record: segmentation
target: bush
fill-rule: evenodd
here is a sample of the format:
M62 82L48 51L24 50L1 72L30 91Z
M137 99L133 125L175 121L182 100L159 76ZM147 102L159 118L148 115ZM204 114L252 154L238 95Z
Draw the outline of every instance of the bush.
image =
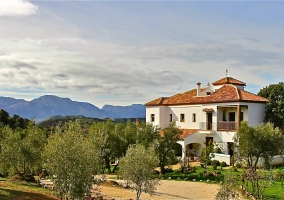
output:
M211 159L210 161L209 159L207 162L207 165L211 165L212 163Z
M215 166L220 166L220 162L217 160L212 160L211 165L213 166L217 165Z
M222 151L221 148L216 148L215 151L215 153L222 154L224 153Z
M213 170L216 170L217 169L217 165L213 165Z
M221 167L226 167L227 166L226 162L222 161L220 164Z
M170 173L175 171L171 168L165 168L164 171L166 173Z

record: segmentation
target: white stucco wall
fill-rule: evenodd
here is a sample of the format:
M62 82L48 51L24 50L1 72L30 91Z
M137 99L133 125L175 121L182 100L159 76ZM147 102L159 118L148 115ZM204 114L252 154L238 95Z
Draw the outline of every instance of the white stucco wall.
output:
M213 90L215 91L219 89L225 85L218 85L213 87L215 88ZM244 86L236 85L235 85L237 88L242 89L244 90Z
M218 131L214 136L214 140L219 143L224 142L234 142L234 140L233 139L236 133L237 132L223 131Z
M218 160L220 162L224 162L222 161L226 162L227 165L230 165L230 155L223 154L219 154L215 153L212 155L214 155L212 159L210 160Z
M159 121L160 119L160 127L161 129L165 129L169 124L169 113L168 115L169 107L167 106L160 106Z
M256 126L263 122L265 115L265 104L248 103L247 102L248 106L248 119L249 125L254 126Z
M160 126L160 106L148 106L150 107L146 107L146 122L150 122L151 123L155 126L161 127ZM151 122L151 114L154 114L155 116L155 121L153 122Z
M168 112L173 114L173 120L176 120L176 125L181 128L184 129L199 129L199 123L201 116L201 106L199 105L193 105L189 106L169 106L170 112ZM181 118L181 114L184 114L185 118L184 122L181 122L180 119ZM194 112L196 115L196 120L197 121L193 122L193 116Z

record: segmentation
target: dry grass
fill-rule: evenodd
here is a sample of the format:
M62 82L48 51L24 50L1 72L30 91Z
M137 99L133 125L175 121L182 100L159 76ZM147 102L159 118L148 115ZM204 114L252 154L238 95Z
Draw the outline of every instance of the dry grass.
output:
M53 200L57 199L51 192L45 189L41 188L39 188L36 184L32 183L28 183L19 181L15 181L4 179L0 179L0 199L3 200L12 200L10 199L19 200L40 200L38 199L45 200Z

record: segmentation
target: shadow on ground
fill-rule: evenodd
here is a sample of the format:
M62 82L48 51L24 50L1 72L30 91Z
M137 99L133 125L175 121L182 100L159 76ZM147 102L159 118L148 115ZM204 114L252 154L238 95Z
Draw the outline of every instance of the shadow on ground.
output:
M3 200L12 200L10 199L19 200L50 200L54 200L57 198L53 198L46 195L29 192L25 192L9 189L4 188L0 188L0 199Z

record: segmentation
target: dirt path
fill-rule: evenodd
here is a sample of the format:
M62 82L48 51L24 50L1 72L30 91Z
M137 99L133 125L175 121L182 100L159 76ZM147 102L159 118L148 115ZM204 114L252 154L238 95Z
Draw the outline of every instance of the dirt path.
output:
M176 181L162 180L156 191L154 195L151 196L147 194L142 193L141 198L143 200L149 199L153 200L170 199L186 199L190 200L199 199L208 199L212 200L215 196L220 185L214 184L209 184L197 182L181 181ZM135 191L129 189L125 189L119 186L102 185L100 189L101 189L101 194L106 198L113 198L121 200L124 199L135 199L135 195L136 195Z

